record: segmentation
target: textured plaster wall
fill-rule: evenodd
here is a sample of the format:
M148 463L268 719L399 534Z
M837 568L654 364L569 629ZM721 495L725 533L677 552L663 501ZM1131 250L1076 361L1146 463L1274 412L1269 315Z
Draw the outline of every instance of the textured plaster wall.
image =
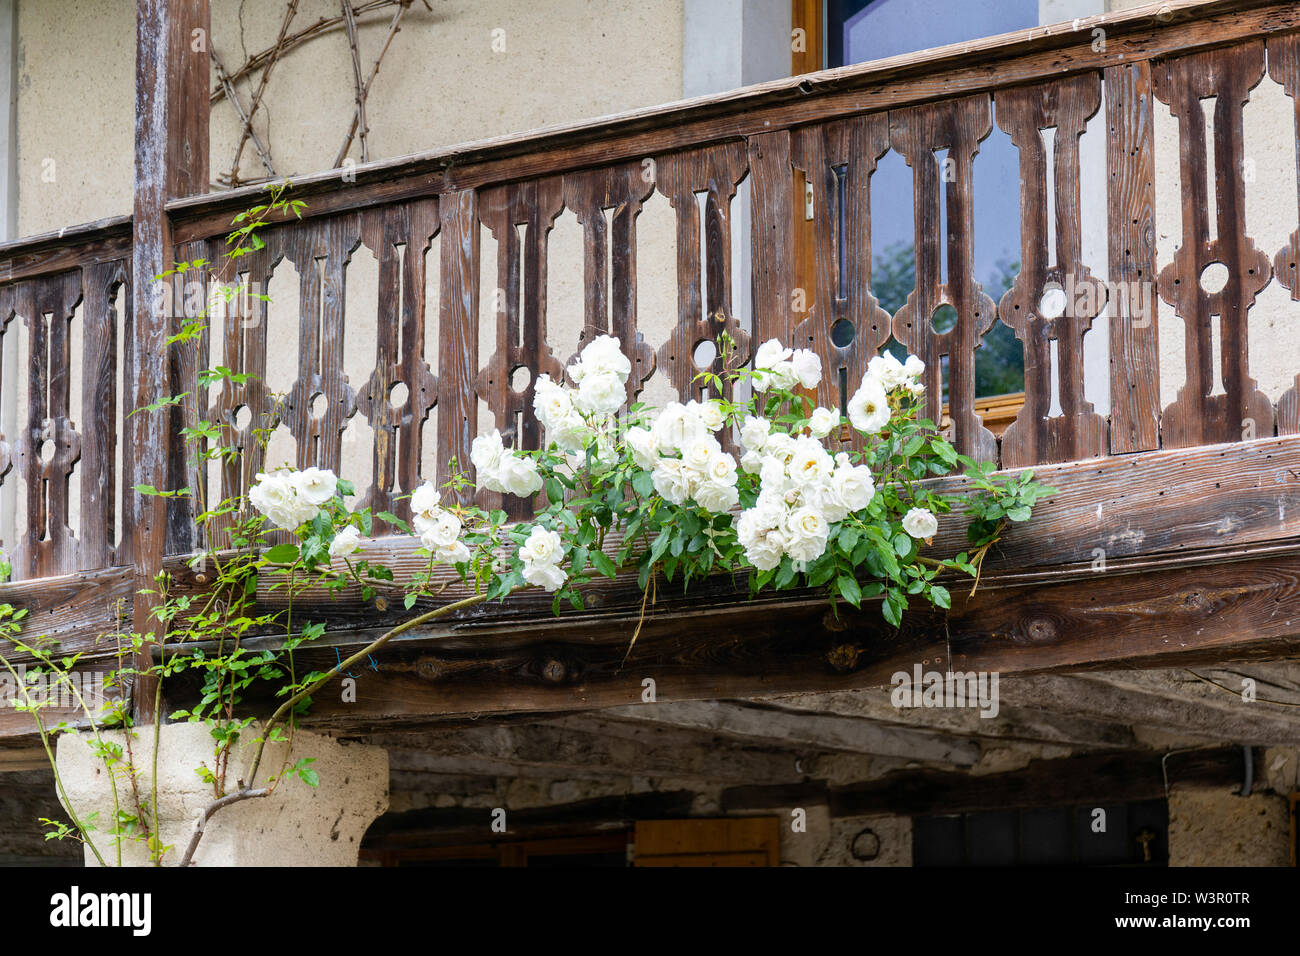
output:
M295 777L286 777L268 797L245 800L222 809L211 817L193 861L199 866L355 866L361 838L372 822L388 808L388 754L383 749L298 731L293 738L292 761L311 757L321 785L313 787ZM157 789L159 828L163 842L177 847L167 862L176 865L186 850L195 821L212 799L212 789L198 778L195 768L213 765L213 741L204 724L178 723L162 727ZM72 807L82 818L96 809L102 821L112 817L112 794L107 771L81 737L66 733L58 738L57 759L59 774ZM285 767L285 745L268 743L258 783ZM132 744L138 767L152 766L153 736L141 733ZM232 754L233 777L244 771L251 753L251 731ZM123 862L128 865L146 865L148 853L141 844L130 843L123 846ZM121 732L108 732L105 738L122 745ZM101 838L100 854L109 854L111 846ZM96 862L89 848L85 849L87 866Z
M1284 797L1271 793L1256 793L1246 798L1223 790L1174 788L1169 797L1169 849L1171 866L1290 866L1288 804Z
M547 0L439 0L430 12L414 3L386 56L367 102L371 160L389 158L462 142L581 120L679 99L683 88L684 0ZM19 234L26 235L131 211L134 83L134 4L123 0L23 0L19 17L18 168ZM254 126L270 150L279 176L314 172L332 166L352 115L352 66L345 33L337 29L286 54L274 71ZM666 339L675 320L675 224L668 202L655 194L639 218L639 308L645 336L656 346ZM547 295L549 339L561 362L574 352L583 322L582 230L571 212L562 214L551 233ZM364 245L355 252L347 274L345 368L351 386L359 389L374 368L378 263ZM212 47L231 70L250 53L273 45L281 25L284 3L212 0ZM284 263L271 283L268 380L277 391L287 391L296 376L298 279L292 265ZM496 240L483 229L480 362L485 366L495 349ZM229 102L218 102L212 113L211 166L214 179L229 170L241 126ZM364 490L371 478L371 431L363 417L355 416L344 435L343 471ZM360 57L367 74L387 34L387 23L375 20L360 28ZM338 12L335 0L302 0L292 30ZM296 457L293 439L282 427L271 440L270 461L287 463ZM437 374L437 307L428 314L425 356ZM437 302L440 244L436 238L428 254L428 296ZM425 473L433 474L436 409L425 426ZM240 158L243 177L266 175L250 142ZM669 392L661 375L651 382L651 395L662 399ZM502 426L481 406L480 431ZM251 83L238 86L245 105L253 98ZM22 501L8 511L23 526ZM360 143L355 140L348 158L360 161ZM25 396L18 396L16 415L25 415ZM79 523L74 486L72 528ZM74 362L80 362L79 340L74 336Z

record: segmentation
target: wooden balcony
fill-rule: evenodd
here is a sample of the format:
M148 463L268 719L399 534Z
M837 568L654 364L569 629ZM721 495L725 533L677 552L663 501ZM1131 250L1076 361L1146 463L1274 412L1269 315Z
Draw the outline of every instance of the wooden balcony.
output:
M747 352L771 336L818 351L829 372L817 398L834 407L891 337L927 362L931 418L945 414L961 451L1014 469L1032 466L1059 491L992 556L978 591L945 614L913 611L896 631L872 608L834 618L818 594L788 593L751 602L729 577L684 594L666 586L625 663L642 595L628 580L592 588L585 612L553 616L542 597L478 609L394 641L369 668L360 704L319 703L311 718L322 727L371 729L486 713L575 710L637 702L649 677L662 701L879 685L916 662L948 662L962 670L1045 671L1284 657L1300 645L1300 380L1274 404L1253 379L1247 322L1255 299L1272 282L1300 301L1300 228L1282 249L1259 249L1246 229L1242 113L1266 73L1300 106L1300 8L1290 2L1188 0L827 72L600 120L303 177L291 193L307 203L303 219L275 224L240 268L264 288L279 274L297 275L297 354L275 348L261 301L183 355L158 345L197 311L180 296L154 316L131 283L160 271L133 260L132 219L105 221L0 246L2 346L29 356L24 419L0 444L4 477L26 504L24 533L5 544L15 572L0 598L32 609L34 626L107 666L113 643L97 639L131 624L133 591L159 565L187 588L202 584L185 559L200 546L184 501L170 502L163 526L145 520L132 487L150 473L172 487L212 485L212 497L239 493L266 463L252 431L284 425L301 466L340 468L348 423L364 421L373 435L368 506L408 516L404 492L468 459L484 406L518 447L537 447L530 383L543 371L557 377L571 356L547 330L548 234L563 211L575 213L583 234L584 335L616 334L634 360L633 392L659 373L683 396L691 391L696 346L726 330ZM1019 149L1022 269L1009 292L994 303L973 276L972 162L996 124ZM871 283L871 174L891 149L912 167L917 289L894 315L880 307ZM175 418L162 430L119 411L182 390L231 426L247 454L219 476L188 472ZM654 194L670 203L676 226L676 318L666 339L649 335L638 295L639 213ZM258 201L258 189L172 199L161 213L172 261L219 260L232 216ZM1025 347L1024 401L1003 431L975 393L973 354L998 315ZM1178 124L1182 229L1174 262L1157 271L1154 104L1167 105ZM1084 260L1078 136L1098 111L1106 120L1106 261ZM329 630L299 661L334 664L337 649L361 647L400 615L348 593L308 608ZM346 374L349 270L362 247L378 260L377 340L363 377ZM1084 335L1105 321L1109 334L1108 415L1085 398ZM1161 407L1160 310L1182 319L1185 385ZM1038 315L1045 288L1104 275L1094 307ZM797 275L793 241L807 180L817 209L811 274ZM198 361L251 374L247 383L209 395L188 372ZM381 532L370 550L412 571L412 541ZM480 288L492 268L502 301L485 336ZM733 275L743 264L751 277L747 314L733 300ZM1227 265L1226 285L1206 293L1200 276L1215 261ZM273 395L267 374L287 364L295 371L286 394ZM942 304L956 309L956 325L940 334L929 319ZM70 336L80 336L79 387L71 389ZM957 550L961 530L945 525L936 548ZM1201 101L1215 100L1213 143L1208 145ZM792 312L792 290L806 286L808 309ZM750 235L732 239L745 200ZM937 150L955 163L955 179L942 177ZM483 235L495 239L496 263L484 262ZM1050 156L1039 131L1057 130Z

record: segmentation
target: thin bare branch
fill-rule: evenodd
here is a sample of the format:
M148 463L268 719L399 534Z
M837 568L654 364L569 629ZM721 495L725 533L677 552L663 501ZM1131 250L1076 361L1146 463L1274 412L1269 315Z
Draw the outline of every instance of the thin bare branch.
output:
M271 178L277 178L269 152L251 126L251 117L245 110L214 46L210 46L210 53L217 72L218 79L227 93L227 97L232 104L243 125L244 130L250 135L261 160ZM228 177L230 187L234 186L238 178L239 155L237 151Z
M236 148L232 169L232 183L237 174L243 148L252 130L252 119L259 107L271 75L282 54L288 29L297 11L299 0L289 0L277 40L271 51L270 56L260 78L258 87L253 97L239 142Z
M336 169L342 164L360 124L362 126L363 162L366 161L364 118L364 101L377 74L383 59L396 33L400 31L400 24L412 0L398 0L400 6L393 18L388 33L359 96L358 108L354 113L351 125L333 165Z
M353 68L355 97L355 110L354 117L359 118L361 156L362 162L368 162L367 126L365 109L366 97L366 86L363 82L355 15L349 0L340 0L344 18ZM344 150L350 146L352 136L350 132ZM352 130L357 128L355 121ZM340 160L334 164L339 165Z
M286 37L279 50L281 55L314 38L339 28L343 25L342 15L330 18L322 17L314 24ZM264 66L276 52L276 47L273 46L254 55L230 76L231 82L237 82ZM371 0L355 7L355 12L358 17L391 6L409 3L411 0ZM224 89L218 88L212 92L210 99L214 103L225 97L226 93Z
M213 801L208 805L195 823L195 827L185 853L180 862L180 867L187 867L191 865L194 854L205 832L206 823L216 812L224 807L243 800L268 796L271 788L246 788Z

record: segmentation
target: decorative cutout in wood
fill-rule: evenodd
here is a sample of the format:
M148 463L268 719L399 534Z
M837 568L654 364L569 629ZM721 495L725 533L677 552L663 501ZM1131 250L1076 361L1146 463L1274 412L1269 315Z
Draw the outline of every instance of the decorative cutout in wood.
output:
M584 323L578 347L605 333L618 338L633 365L627 384L627 398L631 404L655 369L655 351L637 329L636 222L644 201L654 189L654 164L633 163L570 174L564 176L564 201L584 229ZM605 218L607 209L613 210L610 222Z
M408 521L410 517L409 493L419 484L422 426L437 398L437 380L424 357L426 254L438 226L438 201L430 199L363 212L361 238L376 256L379 267L376 359L374 372L357 395L357 408L368 419L374 434L372 484L364 499L375 512L389 511ZM378 521L374 534L387 533L388 524ZM400 384L406 389L403 396L395 387ZM406 494L398 499L397 488Z
M894 337L926 363L927 417L939 423L942 401L942 357L948 356L948 397L954 444L964 454L983 460L997 459L997 441L975 411L975 352L996 316L995 305L974 277L972 166L980 141L991 133L990 100L985 94L894 111L889 113L891 142L913 170L916 287L893 320ZM933 319L936 309L945 304L954 308L958 317L952 328L942 333L935 329ZM947 277L941 276L940 201L944 203L947 227ZM937 152L948 150L947 162L941 169Z
M15 473L22 478L26 503L26 526L18 531L12 562L15 577L28 578L51 576L77 569L79 544L69 525L69 479L81 454L81 439L70 416L71 321L82 292L79 270L20 283L0 291L0 312L8 322L19 316L27 329L29 370L27 419L13 447Z
M1105 305L1106 291L1082 261L1079 141L1100 105L1100 86L1097 74L1084 75L1000 92L996 100L998 125L1008 134L1019 152L1021 268L999 305L1000 318L1024 343L1025 401L1015 421L1003 432L1001 448L1003 466L1010 467L1084 459L1105 454L1106 446L1105 420L1084 397L1084 336ZM1052 416L1052 342L1057 346L1060 415ZM1052 156L1048 157L1042 130L1054 126ZM1055 215L1055 251L1049 248L1048 214ZM1054 196L1049 196L1047 162L1053 162ZM1050 292L1057 302L1044 298Z
M870 181L879 160L889 150L889 123L884 113L802 128L793 135L792 156L794 166L803 171L814 191L814 247L816 286L807 292L811 305L806 318L795 327L786 345L811 349L822 358L824 375L817 391L817 403L833 409L845 410L848 398L866 373L868 363L890 339L891 319L871 291L871 248Z
M1153 67L1155 93L1178 121L1182 194L1182 240L1173 261L1161 271L1158 291L1184 321L1187 380L1173 404L1164 410L1160 432L1166 448L1242 440L1243 435L1272 435L1273 405L1249 374L1247 316L1255 298L1271 278L1271 265L1266 255L1256 247L1246 231L1244 182L1240 172L1244 158L1242 110L1264 73L1264 43L1252 42L1235 47L1202 52L1166 61ZM1201 99L1214 98L1214 185L1215 235L1211 236L1209 216L1212 207L1207 188L1206 122ZM1206 268L1215 262L1227 267L1227 281L1218 291L1208 292L1202 283ZM1218 316L1222 393L1214 394L1214 356L1213 323Z
M659 157L656 162L657 188L670 202L676 212L678 320L670 336L657 352L658 367L663 370L683 400L700 397L702 390L693 380L698 371L723 371L723 358L720 349L711 364L702 368L696 364L695 351L700 342L715 341L725 331L734 341L738 352L733 363L738 368L750 357L750 337L735 314L731 297L732 255L730 217L732 199L747 167L745 143L738 142ZM697 194L703 194L703 219Z
M1295 109L1295 140L1298 156L1300 156L1300 34L1291 34L1286 36L1272 37L1267 42L1268 71L1271 78L1282 86L1293 101ZM1300 227L1291 234L1288 244L1277 252L1274 259L1274 273L1282 285L1289 290L1294 301L1300 301ZM1300 373L1296 374L1295 384L1282 395L1277 406L1278 429L1280 434L1300 434ZM1297 187L1300 191L1300 163L1297 165Z
M282 252L297 267L300 283L299 299L300 321L298 377L285 399L284 418L297 442L297 466L302 469L313 465L338 471L340 467L342 432L356 409L355 390L348 384L343 368L345 317L344 313L346 269L352 253L360 243L358 216L345 215L297 226L284 236Z
M476 379L476 392L494 414L504 442L517 449L537 449L541 442L540 428L532 407L537 377L545 372L558 382L564 369L547 342L547 250L549 234L563 208L563 187L559 176L482 190L479 200L479 217L496 238L498 251L498 274L496 290L496 349ZM522 517L531 512L530 502L512 496L484 495L484 505L502 507L513 517ZM528 371L527 383L521 388L515 388L515 375L521 368ZM526 227L521 241L518 226Z

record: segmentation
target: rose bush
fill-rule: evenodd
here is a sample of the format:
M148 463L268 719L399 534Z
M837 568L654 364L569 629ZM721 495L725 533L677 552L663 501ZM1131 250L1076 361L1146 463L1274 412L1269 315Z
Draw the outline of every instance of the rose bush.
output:
M751 589L825 586L832 602L880 598L883 618L897 626L912 597L946 609L951 597L939 577L946 571L977 576L980 562L1009 521L1026 521L1037 499L1050 491L1032 480L1032 473L994 478L992 465L962 457L921 414L923 363L914 355L901 362L890 353L874 358L841 412L814 404L806 395L820 384L823 364L815 353L770 340L757 348L753 368L699 376L714 397L652 409L638 403L622 413L631 363L617 339L604 334L586 345L561 382L539 375L532 405L545 437L539 450L512 450L496 429L473 440L470 456L478 489L537 500L533 518L507 525L505 513L443 500L444 491L468 491L471 480L458 472L443 490L428 482L410 493L411 524L381 515L417 538L429 566L408 588L407 607L431 589L439 566L448 567L491 600L526 586L552 591L557 612L563 603L583 608L582 588L594 578L634 569L644 590L656 570L686 583L715 572L747 573ZM294 558L311 570L340 558L368 588L389 577L375 566L350 562L373 522L368 511L343 507L352 486L322 469L260 473L248 500L269 525L294 531L301 546ZM926 553L938 532L940 515L966 511L968 548L946 558ZM960 471L967 477L965 490L941 490L922 480ZM722 341L723 356L732 356L731 343Z

